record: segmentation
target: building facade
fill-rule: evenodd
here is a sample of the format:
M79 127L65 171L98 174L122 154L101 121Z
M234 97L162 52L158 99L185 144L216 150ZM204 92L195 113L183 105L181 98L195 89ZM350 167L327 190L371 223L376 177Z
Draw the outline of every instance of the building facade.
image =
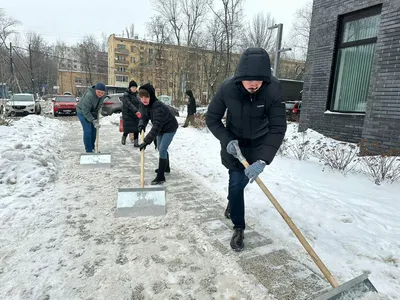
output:
M303 97L300 122L300 130L311 128L330 137L349 142L362 143L365 154L389 154L400 150L400 1L386 0L314 0L308 54L305 71Z
M172 97L172 103L177 106L186 103L185 90L192 89L197 102L201 105L207 105L215 94L223 80L232 75L240 58L240 53L232 53L230 69L225 65L226 59L225 54L217 51L158 43L116 36L112 33L108 40L108 85L127 87L130 80L134 79L139 84L152 83L158 96L165 95ZM291 60L281 60L280 74L284 77L288 74L296 74L295 80L304 67L304 63Z
M88 72L75 70L59 69L58 72L58 94L62 94L65 92L71 92L75 97L80 97L86 92L87 88L95 83L100 82L107 83L108 77L107 73L93 73L89 74Z

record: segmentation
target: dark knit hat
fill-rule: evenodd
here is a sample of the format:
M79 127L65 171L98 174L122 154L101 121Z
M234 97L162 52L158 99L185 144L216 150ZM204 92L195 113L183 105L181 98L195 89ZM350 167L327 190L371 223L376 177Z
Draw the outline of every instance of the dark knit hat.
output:
M106 87L104 83L100 82L98 82L97 84L96 82L95 89L95 90L106 91Z
M129 87L128 88L134 87L138 87L137 83L133 80L131 80L129 84Z

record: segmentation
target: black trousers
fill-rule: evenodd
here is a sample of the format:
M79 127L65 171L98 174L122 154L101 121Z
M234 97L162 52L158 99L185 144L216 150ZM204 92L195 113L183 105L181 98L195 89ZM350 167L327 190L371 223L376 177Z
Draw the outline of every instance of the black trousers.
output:
M139 133L137 132L135 132L133 133L135 141L137 138L138 140ZM125 137L127 137L129 133L130 132L124 132L123 135Z

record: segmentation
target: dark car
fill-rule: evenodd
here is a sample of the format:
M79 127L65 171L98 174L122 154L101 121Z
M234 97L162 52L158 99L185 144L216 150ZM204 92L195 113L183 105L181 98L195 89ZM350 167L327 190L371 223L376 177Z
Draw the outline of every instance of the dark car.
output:
M111 115L115 113L121 113L122 111L122 102L120 101L120 97L122 97L124 93L119 93L115 94L108 94L104 101L103 106L101 113L103 116L107 116Z

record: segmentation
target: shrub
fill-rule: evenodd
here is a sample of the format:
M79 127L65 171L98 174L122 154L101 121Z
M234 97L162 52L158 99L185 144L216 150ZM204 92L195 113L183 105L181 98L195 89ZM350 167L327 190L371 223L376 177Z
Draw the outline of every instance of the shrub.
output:
M287 148L288 149L287 151L290 155L296 159L301 160L307 160L310 156L311 149L310 140L308 139L307 132L302 132L298 135L292 137L292 141L290 141Z

